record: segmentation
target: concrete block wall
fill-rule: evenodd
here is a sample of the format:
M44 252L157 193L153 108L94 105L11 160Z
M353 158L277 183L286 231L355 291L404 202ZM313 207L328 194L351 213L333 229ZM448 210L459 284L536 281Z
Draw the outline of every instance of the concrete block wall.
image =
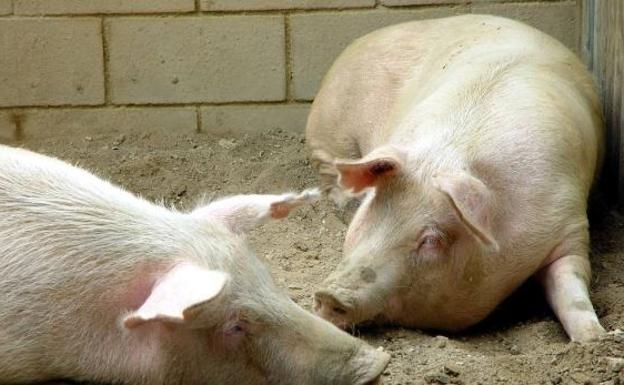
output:
M28 134L75 133L114 130L147 130L154 127L172 132L207 131L223 135L258 134L274 128L302 132L308 110L324 74L338 54L355 38L375 29L399 22L468 13L492 13L522 20L558 38L571 48L577 50L580 19L579 7L575 0L534 1L470 0L0 0L0 139L16 130Z

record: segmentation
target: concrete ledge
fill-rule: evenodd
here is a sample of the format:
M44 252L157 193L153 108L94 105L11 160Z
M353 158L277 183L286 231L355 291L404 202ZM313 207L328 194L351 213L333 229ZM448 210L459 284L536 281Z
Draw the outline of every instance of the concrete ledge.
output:
M309 104L296 104L292 105L239 106L219 106L201 107L201 114L202 131L224 136L238 136L242 134L255 135L260 135L271 129L281 129L285 131L300 133L304 132L308 114L310 108Z
M105 135L110 136L110 132L129 133L147 133L157 131L172 136L178 136L183 132L195 132L197 128L197 113L194 107L177 108L159 107L144 107L140 108L86 108L74 109L70 108L46 109L0 110L0 139L7 141L23 138L69 138L81 140L88 136Z

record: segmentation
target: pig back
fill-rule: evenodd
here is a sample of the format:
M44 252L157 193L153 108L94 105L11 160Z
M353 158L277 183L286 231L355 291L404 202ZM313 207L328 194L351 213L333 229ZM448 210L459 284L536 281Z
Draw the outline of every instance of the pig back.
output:
M408 75L396 98L388 123L391 133L388 142L405 148L412 156L412 166L417 168L425 165L434 170L446 167L454 159L482 181L492 193L492 220L503 258L513 261L508 265L527 274L532 273L552 250L565 239L573 239L579 253L588 247L586 208L588 195L602 161L604 143L599 101L591 77L578 58L558 41L539 31L523 24L499 17L474 15L447 19L458 26L442 33L448 37Z
M16 381L52 378L59 375L68 376L78 367L79 358L104 349L92 349L93 340L105 346L116 332L116 318L131 299L123 297L129 289L141 290L145 288L131 286L140 273L148 278L151 273L166 269L172 255L179 255L171 230L176 228L175 215L164 208L149 204L83 170L71 166L61 161L24 150L0 146L0 293L0 374L5 381L12 378ZM100 357L92 362L105 362L108 358Z
M440 131L440 125L451 126L453 118L465 117L474 122L488 118L486 111L492 102L498 102L488 112L493 125L498 118L493 112L508 112L510 107L516 106L512 114L520 115L535 105L540 104L552 112L541 120L561 118L553 115L552 101L563 115L574 113L570 119L584 132L576 132L594 144L596 155L587 154L586 158L599 160L602 156L602 137L598 99L591 79L575 55L553 38L524 24L500 17L484 15L465 15L456 17L411 22L384 28L361 37L348 47L336 61L326 76L312 106L306 131L309 146L312 151L321 150L335 157L357 158L392 140L399 142ZM528 97L523 105L515 105L524 96L519 94L521 83L527 80L524 92ZM464 137L470 133L465 121L456 127ZM490 96L490 102L483 101L484 95ZM501 94L509 97L500 100Z
M482 181L491 193L490 209L494 234L500 245L500 253L489 264L494 272L492 290L505 295L537 270L557 247L565 242L567 251L586 255L589 241L586 211L588 195L602 161L604 141L599 102L591 77L576 56L556 40L532 28L511 20L486 16L466 17L463 33L451 38L449 44L427 58L424 64L411 74L399 93L388 124L392 131L388 142L404 148L411 154L413 168L443 169L454 162Z

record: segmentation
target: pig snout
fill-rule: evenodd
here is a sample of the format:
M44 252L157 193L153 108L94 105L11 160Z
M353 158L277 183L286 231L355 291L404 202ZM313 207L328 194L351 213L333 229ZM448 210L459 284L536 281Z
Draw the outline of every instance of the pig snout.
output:
M345 329L354 324L356 308L352 301L346 296L341 296L336 289L326 289L317 291L314 296L314 310L317 315L329 321L340 328Z
M308 382L298 382L292 381L287 383L300 383L324 385L360 385L379 384L382 373L389 363L390 356L380 348L379 350L341 330L331 323L312 314L301 310L299 314L299 326L293 325L290 330L299 330L295 348L284 360L292 360L288 367L300 367L302 372L308 373Z
M378 320L385 307L385 296L383 290L376 288L361 288L358 290L343 286L335 285L326 285L314 294L314 311L320 317L332 323L336 326L344 330L348 330L359 324L368 321L374 322Z
M383 268L367 263L360 264L357 260L347 266L339 268L323 282L322 287L314 294L314 310L317 315L329 321L338 327L347 330L356 325L366 321L379 321L381 316L387 308L389 298L393 297L392 282L396 281L397 274L394 268L388 264Z

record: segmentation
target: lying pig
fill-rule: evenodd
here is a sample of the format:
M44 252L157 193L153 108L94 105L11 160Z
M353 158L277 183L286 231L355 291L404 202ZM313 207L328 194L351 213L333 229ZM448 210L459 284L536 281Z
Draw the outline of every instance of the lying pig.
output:
M591 341L603 332L589 297L590 265L588 261L589 240L586 201L602 157L603 138L599 102L590 77L575 55L556 40L519 22L492 16L470 15L412 22L385 28L358 39L340 56L327 75L313 104L306 131L313 162L321 174L325 188L337 199L346 192L364 197L349 227L344 245L345 258L315 295L316 313L342 327L369 321L393 323L411 327L459 330L479 322L529 277L535 277L543 284L548 301L573 341Z
M301 309L276 287L265 265L250 250L242 235L267 218L284 218L292 208L314 198L314 190L297 195L241 195L219 200L186 214L149 203L65 162L23 150L0 145L0 383L18 383L62 378L114 383L145 384L373 384L387 364L389 356L348 335L330 323Z

